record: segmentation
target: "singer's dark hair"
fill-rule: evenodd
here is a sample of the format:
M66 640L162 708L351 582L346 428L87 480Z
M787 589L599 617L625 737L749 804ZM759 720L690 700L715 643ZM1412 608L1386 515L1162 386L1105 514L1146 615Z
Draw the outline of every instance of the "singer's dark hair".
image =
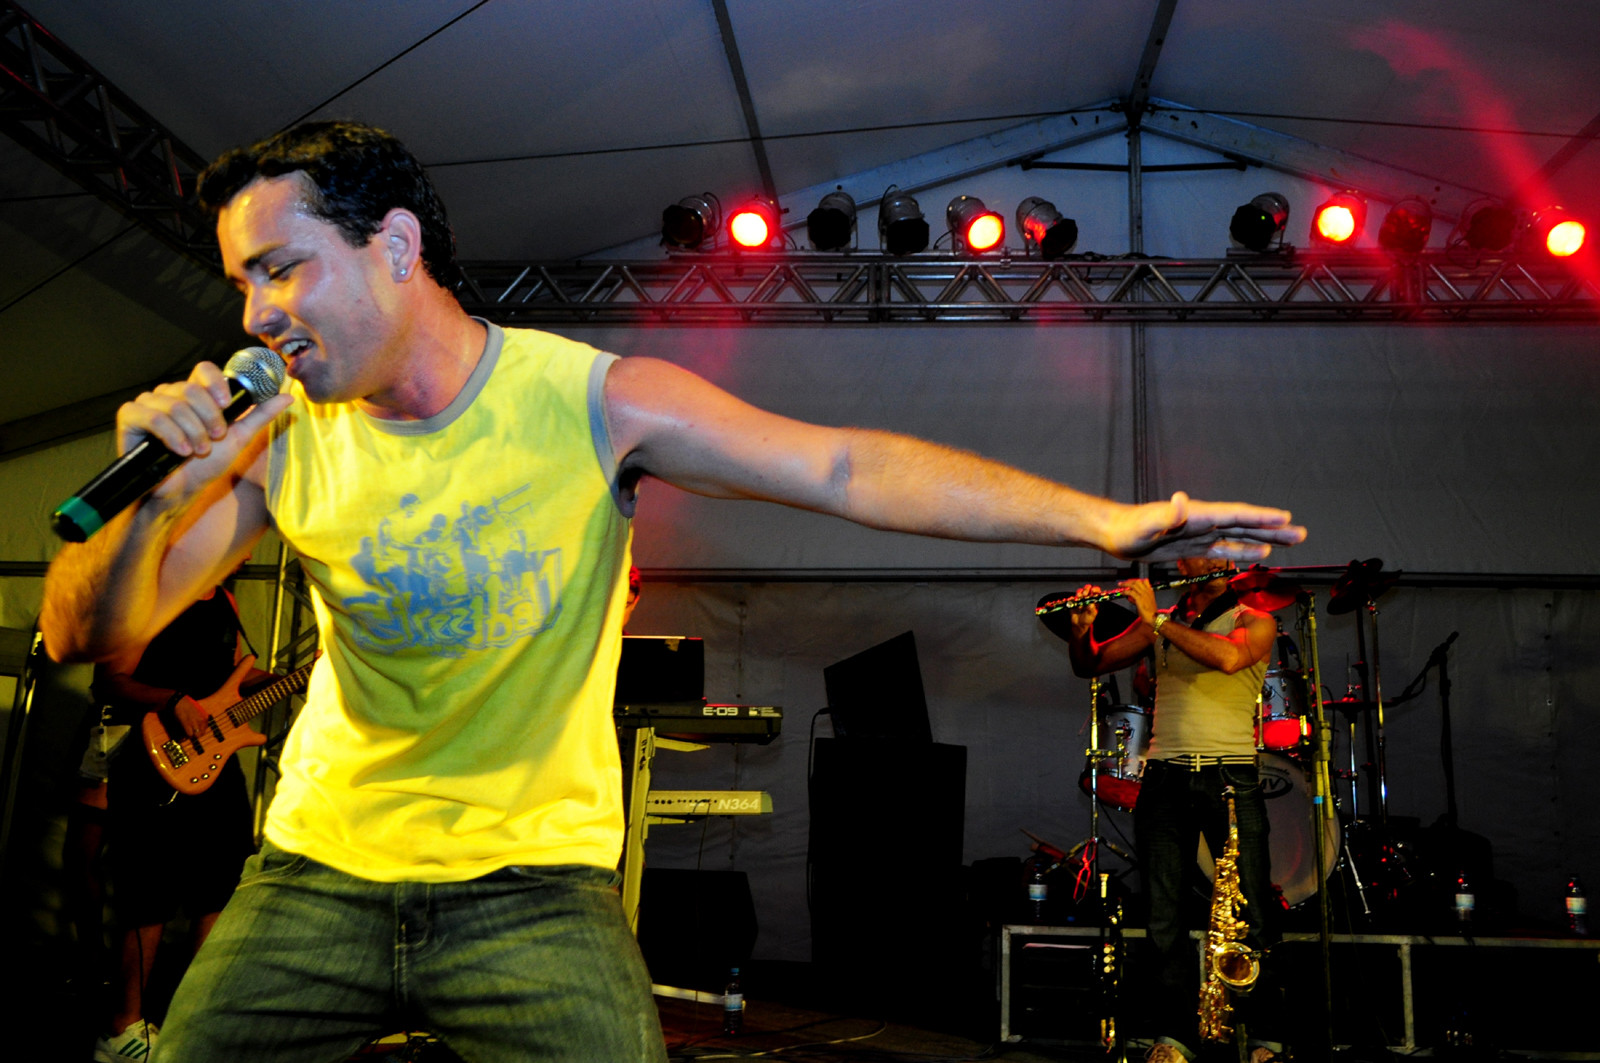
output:
M420 162L397 138L379 128L347 121L315 121L298 124L250 146L232 149L218 157L197 179L200 205L215 215L254 180L302 172L311 182L305 201L314 215L337 227L351 247L366 246L388 212L396 206L413 212L422 224L422 262L429 275L442 286L453 291L462 276L456 263L454 239L443 203Z

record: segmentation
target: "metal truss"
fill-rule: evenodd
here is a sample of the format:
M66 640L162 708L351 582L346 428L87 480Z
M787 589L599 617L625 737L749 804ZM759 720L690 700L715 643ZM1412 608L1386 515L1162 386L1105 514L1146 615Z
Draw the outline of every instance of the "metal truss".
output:
M0 128L56 169L137 222L168 245L219 275L221 271L213 224L193 199L195 178L206 162L11 0L0 0Z
M1402 260L1381 252L1346 251L1186 260L1080 258L1049 262L1026 258L893 257L874 254L686 254L660 260L547 263L468 262L458 294L469 311L504 324L800 325L893 323L1161 324L1496 323L1600 323L1600 275L1594 267L1555 262L1547 257L1471 257L1437 251Z

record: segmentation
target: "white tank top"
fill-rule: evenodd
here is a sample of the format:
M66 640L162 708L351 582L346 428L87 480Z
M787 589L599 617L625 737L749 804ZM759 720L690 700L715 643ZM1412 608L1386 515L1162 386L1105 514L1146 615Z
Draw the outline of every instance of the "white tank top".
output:
M1188 756L1255 756L1256 750L1254 727L1268 661L1265 657L1252 666L1230 675L1200 663L1176 646L1159 639L1156 648L1157 697L1148 758L1154 760ZM1200 629L1211 634L1228 635L1238 626L1245 607L1236 605Z

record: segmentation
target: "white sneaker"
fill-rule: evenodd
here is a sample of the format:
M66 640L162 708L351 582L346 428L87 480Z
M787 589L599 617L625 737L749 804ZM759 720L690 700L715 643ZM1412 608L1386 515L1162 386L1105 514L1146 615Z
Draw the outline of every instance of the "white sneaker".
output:
M93 1057L95 1063L126 1063L130 1061L147 1062L156 1045L159 1031L155 1025L139 1019L127 1027L122 1033L100 1038L95 1043Z

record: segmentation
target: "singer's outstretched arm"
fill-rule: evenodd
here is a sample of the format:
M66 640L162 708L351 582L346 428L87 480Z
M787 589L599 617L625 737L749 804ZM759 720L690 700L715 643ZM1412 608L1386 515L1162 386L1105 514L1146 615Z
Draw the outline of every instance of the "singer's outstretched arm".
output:
M789 419L752 406L690 372L658 359L636 357L619 360L608 373L605 395L609 434L624 473L647 473L685 489L717 497L767 500L835 515L870 527L960 540L1094 547L1119 557L1157 560L1192 555L1252 561L1266 556L1274 544L1293 545L1306 535L1283 510L1245 504L1200 502L1180 492L1167 501L1132 506L1099 497L962 450L888 432L820 426Z
M199 595L243 561L269 525L264 493L266 425L292 401L288 395L279 395L228 426L221 414L229 389L218 366L203 362L186 381L161 386L118 410L118 435L121 451L150 434L189 459L142 502L115 518L85 544L65 544L47 573L40 623L47 651L54 660L105 660L143 645Z

